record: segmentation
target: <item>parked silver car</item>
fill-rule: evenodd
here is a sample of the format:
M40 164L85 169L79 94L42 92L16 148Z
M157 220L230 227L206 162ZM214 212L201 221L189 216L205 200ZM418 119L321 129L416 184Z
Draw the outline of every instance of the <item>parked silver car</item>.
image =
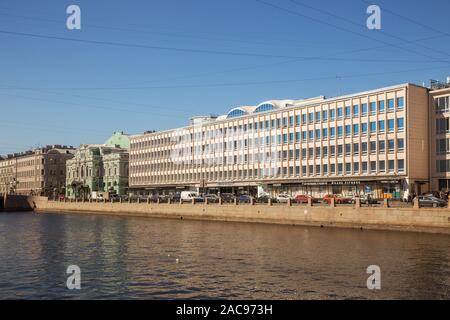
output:
M433 196L419 196L418 198L420 206L423 207L435 207L433 208L441 207L445 207L447 204L448 203L444 200L439 199Z

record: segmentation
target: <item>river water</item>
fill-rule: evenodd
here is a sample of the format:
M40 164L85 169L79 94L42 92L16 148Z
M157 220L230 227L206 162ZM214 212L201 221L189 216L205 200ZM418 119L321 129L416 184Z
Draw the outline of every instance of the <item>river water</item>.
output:
M394 232L253 224L84 215L38 215L31 213L0 213L0 299L234 299L450 299L450 236L402 232ZM368 290L366 268L371 265L378 265L381 270L381 290ZM77 265L81 270L81 290L69 290L65 284L69 276L66 272L69 265Z

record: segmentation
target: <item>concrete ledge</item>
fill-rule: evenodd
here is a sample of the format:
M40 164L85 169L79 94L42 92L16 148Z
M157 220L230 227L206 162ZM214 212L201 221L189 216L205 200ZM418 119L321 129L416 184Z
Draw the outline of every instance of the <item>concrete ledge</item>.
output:
M178 219L268 223L273 224L306 225L322 227L336 227L412 231L450 234L450 210L440 209L384 208L366 207L361 208L349 207L324 207L274 206L255 206L245 205L237 206L233 204L225 205L214 204L199 206L194 205L156 204L120 203L69 203L48 201L44 199L36 199L34 202L36 206L35 211L39 213L83 213L120 216L152 217Z

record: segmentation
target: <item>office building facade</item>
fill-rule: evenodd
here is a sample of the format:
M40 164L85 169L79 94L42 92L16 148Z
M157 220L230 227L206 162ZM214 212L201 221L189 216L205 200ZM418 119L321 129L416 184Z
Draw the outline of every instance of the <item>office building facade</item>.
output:
M329 99L322 97L305 100L268 101L256 106L245 106L232 109L227 115L202 119L187 127L130 137L130 188L138 193L173 192L186 189L195 189L205 192L228 192L256 194L310 194L317 197L331 193L348 195L370 193L376 197L399 198L410 192L420 193L429 190L429 123L427 115L429 102L428 89L410 83Z
M429 104L430 108L429 112L430 116L430 161L430 177L432 190L446 191L450 190L450 126L449 122L450 116L450 81L447 81L446 85L438 84L436 87L432 86L430 93L430 100Z

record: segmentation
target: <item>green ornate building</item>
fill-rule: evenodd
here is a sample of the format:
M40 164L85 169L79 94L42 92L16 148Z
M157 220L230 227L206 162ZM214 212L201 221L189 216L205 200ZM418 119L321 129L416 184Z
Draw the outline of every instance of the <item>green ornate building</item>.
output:
M129 136L121 132L115 132L103 145L81 145L76 152L74 158L66 162L66 197L71 198L82 198L87 199L91 197L93 192L108 192L111 194L125 195L128 191L129 163Z

